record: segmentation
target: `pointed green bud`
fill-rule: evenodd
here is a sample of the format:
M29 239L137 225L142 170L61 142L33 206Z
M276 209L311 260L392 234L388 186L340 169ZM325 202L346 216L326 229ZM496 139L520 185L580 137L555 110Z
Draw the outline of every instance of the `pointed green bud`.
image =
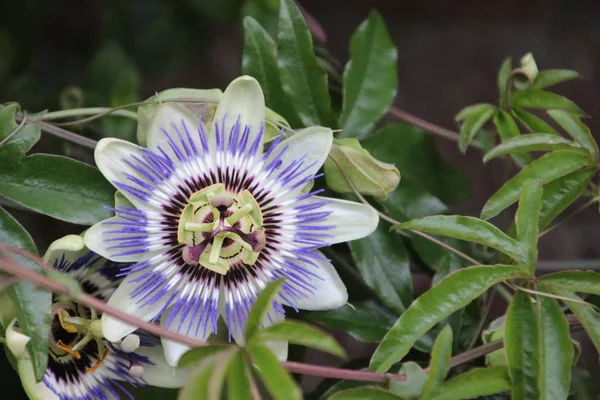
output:
M329 155L324 165L324 169L327 185L333 190L339 193L353 193L352 187L348 183L347 178L359 192L366 195L371 195L383 200L387 199L387 194L395 189L400 181L400 173L394 164L385 163L374 158L368 151L361 147L360 142L355 139L335 139Z

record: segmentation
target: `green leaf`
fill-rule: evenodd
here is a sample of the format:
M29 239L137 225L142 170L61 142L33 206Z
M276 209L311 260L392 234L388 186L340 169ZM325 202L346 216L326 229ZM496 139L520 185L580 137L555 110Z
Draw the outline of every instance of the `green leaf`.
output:
M476 398L501 392L507 391L511 389L511 382L506 366L501 367L479 368L474 369L457 376L443 384L439 389L437 393L431 400L456 400Z
M411 399L412 398L418 398L422 391L427 377L424 371L417 363L409 361L410 362L403 363L398 373L407 377L404 381L394 379L390 379L390 392L403 398Z
M50 309L52 296L49 291L37 288L34 284L24 281L20 281L11 288L9 295L15 307L17 318L21 332L31 338L27 346L32 359L36 380L40 381L44 376L48 360L50 329ZM0 240L3 244L25 250L37 256L37 249L29 233L8 213L0 207ZM42 272L41 267L30 259L18 254L11 254L13 260L20 266L38 272Z
M302 394L295 382L268 347L260 344L249 347L249 351L254 368L261 378L268 390L275 400L287 400L302 399Z
M398 313L402 313L413 300L412 291L412 278L408 253L400 237L394 232L390 232L390 225L382 220L378 227L371 235L359 240L352 241L348 243L357 267L366 284L372 288L384 304Z
M577 301L565 301L565 303L573 312L581 323L597 350L600 351L600 316L592 306L581 304L582 299L572 292L564 290L554 286L550 288L553 293L562 297L571 298Z
M522 291L517 291L507 313L504 343L512 385L512 399L516 400L527 399L538 399L540 394L537 384L538 370L539 372L538 321L536 311L529 294Z
M581 195L591 180L595 175L597 171L594 167L574 172L553 181L544 186L542 202L542 207L539 220L539 229L544 229L559 215Z
M5 159L0 162L4 165L0 170L0 194L17 203L40 213L68 222L84 225L90 225L110 217L112 213L104 206L113 206L114 198L114 188L104 178L100 171L95 168L69 158L58 156L42 154L37 154L32 156L15 159Z
M510 114L500 109L495 115L493 119L493 122L503 142L506 142L519 137L520 133L518 126ZM531 161L531 156L525 152L525 153L514 154L512 155L518 165L523 166L529 164ZM489 155L494 150L488 152L484 158L484 162L486 162ZM501 145L497 147L503 146Z
M535 115L531 113L520 108L513 108L512 112L531 133L546 133L555 135L560 136L560 134L551 126L543 120Z
M507 83L508 78L512 70L512 63L511 58L506 58L503 62L499 71L497 78L497 82L499 93L499 104L504 104L506 95Z
M250 369L247 363L243 352L239 351L233 356L227 378L228 399L233 400L253 400L252 388L253 384L252 380L253 380Z
M392 229L405 229L446 236L480 244L491 247L508 255L512 258L522 263L527 263L527 258L523 246L518 242L507 235L493 225L477 218L465 216L431 216L418 219L411 220L392 227Z
M403 196L403 192L410 185L411 194L405 203L412 208L424 209L427 205L420 205L417 197L431 205L435 200L429 193L438 198L446 204L453 204L470 198L472 191L470 186L469 177L464 171L459 170L445 162L437 150L432 136L412 126L405 124L389 124L361 141L362 146L374 157L382 161L395 164L402 174L402 181L397 190L389 194L388 203L393 206L394 202ZM439 200L434 205L434 213L439 213ZM411 218L416 216L407 214ZM423 190L428 192L423 195ZM395 195L394 201L391 198Z
M374 387L362 387L360 388L352 389L339 392L328 398L328 400L402 400L402 398L395 395L383 389Z
M573 114L564 111L556 110L549 110L548 113L564 130L592 155L592 159L594 162L598 162L599 154L598 146L588 127L582 123L579 117Z
M526 134L506 141L493 149L484 156L483 161L487 162L492 159L505 154L512 154L518 152L545 151L568 150L585 153L586 151L574 142L553 134Z
M368 17L357 29L351 38L350 51L351 57L344 70L344 93L343 106L340 118L340 125L342 129L339 137L350 137L354 138L365 135L372 130L375 124L385 114L395 98L398 84L397 79L397 50L391 38L384 21L380 14L373 10Z
M461 122L473 115L478 114L483 111L495 107L495 106L489 103L478 103L463 108L459 112L455 117L455 122Z
M292 0L281 0L279 18L277 43L278 51L277 65L284 92L292 103L301 122L306 126L321 125L335 128L335 121L331 106L331 102L327 85L327 76L325 72L320 66L314 54L311 34L298 8Z
M515 222L517 233L517 238L524 248L527 255L526 265L531 273L535 270L537 262L538 248L537 243L538 231L538 221L541 209L541 202L543 191L541 184L535 180L526 180L523 185L518 208L515 217Z
M205 359L213 356L217 354L235 347L236 346L225 344L212 344L214 345L209 345L193 348L184 353L180 359L178 363L178 367L184 367L196 364Z
M537 298L540 312L539 323L539 344L540 348L539 359L539 370L538 385L540 392L540 399L550 400L559 399L566 399L569 393L572 366L574 357L574 349L570 334L569 324L557 300L540 294ZM539 291L547 291L544 287L539 287Z
M283 280L277 280L268 284L260 293L258 297L255 301L249 314L246 324L246 338L250 339L261 326L273 306L273 301L278 294L283 284Z
M361 342L370 343L375 343L379 342L393 325L398 315L393 313L388 309L374 300L365 300L348 305L348 304L334 310L322 311L302 311L300 315L303 319L319 324L330 330L344 330L355 339Z
M539 72L536 77L531 87L537 89L542 89L551 86L555 85L561 82L581 77L578 72L571 70L553 69L551 70L544 70Z
M293 126L299 126L300 122L297 118L288 99L283 91L277 67L277 45L262 26L252 17L244 17L244 47L242 65L242 70L245 75L253 76L260 84L264 94L266 105L281 114L286 115Z
M535 160L521 170L518 174L503 185L485 204L481 213L481 218L486 220L492 218L517 201L520 195L522 184L529 179L535 179L541 181L544 185L564 176L589 166L589 161L588 157L577 152L567 151L556 151L547 154Z
M495 284L524 274L519 269L513 266L496 265L494 266L477 266L461 269L449 275L414 301L405 313L401 315L389 332L385 336L373 355L370 365L370 369L377 372L385 372L396 362L402 359L414 345L416 341L437 323L455 311L465 306Z
M305 323L287 320L283 322L278 323L260 331L255 336L255 340L262 342L274 340L285 340L292 344L300 345L327 352L342 358L346 357L345 351L333 337L326 332Z
M39 125L30 123L20 128L19 132L15 134L2 146L10 146L16 149L18 153L22 154L27 152L40 139L41 133ZM18 126L15 119L15 114L20 111L19 104L7 104L4 108L0 108L0 141L4 140L7 136L12 134Z
M453 336L451 327L447 325L439 334L435 342L432 353L431 358L428 376L421 395L421 398L426 399L431 397L437 392L439 387L443 382L447 375L450 369L450 361L452 354L452 348Z
M579 115L586 115L577 105L567 98L551 92L531 88L522 91L512 92L510 99L511 108L521 107L519 108L550 109L555 109L567 111Z
M461 126L459 141L459 147L462 152L465 152L468 146L478 132L493 115L496 111L496 107L492 105L488 105L487 107L482 107L477 110L472 112L464 121Z
M557 288L571 292L579 292L600 295L600 273L593 271L583 271L573 270L571 271L562 271L540 277L540 281Z

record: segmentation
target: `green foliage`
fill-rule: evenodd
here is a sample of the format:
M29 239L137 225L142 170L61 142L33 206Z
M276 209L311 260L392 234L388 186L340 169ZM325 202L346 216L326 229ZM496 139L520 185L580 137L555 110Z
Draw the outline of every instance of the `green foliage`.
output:
M440 333L434 345L431 358L428 376L423 388L421 395L421 398L429 398L439 391L440 386L446 377L450 369L450 361L452 353L452 344L453 338L451 326L446 326Z
M413 362L407 362L403 363L398 373L405 376L405 380L403 381L392 379L391 378L389 388L392 393L406 399L415 399L419 397L427 380L427 376L421 367L417 364Z
M275 400L298 399L302 398L301 392L297 385L281 364L276 358L269 348L264 345L255 345L250 348L249 351L252 362L256 369L258 374L262 379L269 392Z
M489 395L510 390L511 386L510 378L506 367L493 367L489 368L477 368L464 373L449 380L440 386L435 396L431 400L456 400L476 398L479 396Z
M33 145L39 140L41 134L39 126L30 124L18 128L18 125L15 119L16 113L21 111L19 105L15 103L0 108L0 143L9 140L2 145L13 150L16 153L23 154L30 150ZM9 139L9 135L13 135Z
M8 293L15 307L17 319L22 333L32 338L27 345L33 364L36 380L40 381L43 378L48 360L50 327L50 311L51 293L46 290L36 288L33 283L22 281L15 284ZM0 207L0 240L2 244L25 250L33 254L37 254L37 249L29 233L8 213ZM0 258L6 257L23 267L38 272L42 271L41 266L30 259L19 254L13 253L3 249Z
M341 137L362 137L366 136L391 105L395 97L398 84L396 75L397 51L386 27L383 19L379 13L372 11L366 21L359 26L353 35L350 46L351 57L344 70L344 97L342 111L340 117Z

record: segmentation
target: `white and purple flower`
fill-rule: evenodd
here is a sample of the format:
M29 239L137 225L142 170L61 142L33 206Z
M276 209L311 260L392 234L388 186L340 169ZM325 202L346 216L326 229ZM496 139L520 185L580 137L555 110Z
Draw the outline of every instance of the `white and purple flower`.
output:
M184 372L167 365L163 352L156 339L143 334L131 334L119 343L111 343L103 338L99 312L75 302L67 296L54 294L52 298L51 313L50 344L47 368L42 382L36 383L30 358L25 347L30 338L20 333L16 320L11 323L7 330L7 344L18 360L17 367L24 387L30 398L43 400L118 399L121 393L131 398L124 383L134 387L148 384L166 387L181 387L185 378ZM78 282L83 291L105 302L110 297L121 280L118 275L123 265L104 259L86 249L80 236L68 235L54 242L46 253L45 260L54 270L67 275Z
M364 237L376 229L378 218L376 211L367 205L317 196L322 190L306 193L302 190L315 179L331 148L333 137L331 129L322 127L307 128L284 140L280 137L264 150L265 105L262 91L256 79L246 76L233 80L223 95L209 127L185 109L168 103L159 107L152 119L148 133L148 149L117 139L102 139L96 148L95 159L99 169L128 201L115 205L116 216L92 226L85 235L86 246L113 261L135 263L122 271L127 277L109 300L109 304L146 321L158 319L171 330L205 341L211 333L216 333L219 317L223 318L231 336L242 346L244 325L250 309L259 292L272 280L284 278L285 283L263 325L268 325L284 319L284 305L297 309L322 310L338 308L347 302L347 291L333 266L317 248ZM118 341L136 328L105 314L102 319L103 329L109 340ZM163 339L167 361L173 366L188 347ZM280 358L286 358L287 346L280 346Z

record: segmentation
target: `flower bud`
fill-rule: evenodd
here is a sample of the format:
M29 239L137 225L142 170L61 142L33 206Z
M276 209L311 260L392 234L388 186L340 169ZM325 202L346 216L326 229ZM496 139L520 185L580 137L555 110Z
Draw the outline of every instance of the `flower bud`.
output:
M384 163L371 156L368 151L362 148L358 140L354 139L336 139L333 144L329 156L324 165L325 174L327 185L333 190L339 193L349 193L353 191L347 180L351 181L353 185L361 194L371 195L383 200L387 199L387 194L395 189L400 181L400 173L394 164Z

